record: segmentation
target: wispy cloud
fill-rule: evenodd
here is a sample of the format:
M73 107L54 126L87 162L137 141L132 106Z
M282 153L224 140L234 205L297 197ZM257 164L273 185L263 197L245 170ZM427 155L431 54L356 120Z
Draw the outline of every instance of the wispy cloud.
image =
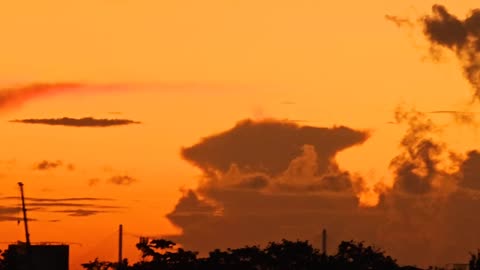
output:
M38 97L51 95L62 92L66 92L80 89L85 86L81 84L75 83L39 83L37 84L33 84L0 89L0 110L13 107L20 106L25 102L32 99L38 98Z
M134 85L124 84L90 84L71 82L61 82L59 83L34 83L22 85L16 85L4 88L0 88L0 111L17 108L32 100L53 96L66 93L86 93L109 92L127 91L133 89Z
M385 15L385 19L394 23L399 27L406 26L413 27L414 25L414 23L408 19L399 17L398 16L390 15Z
M32 202L27 204L31 207L59 207L89 207L99 209L120 209L125 208L120 206L106 205L92 204L86 203L76 203L56 202Z
M15 214L19 212L20 212L20 208L15 206L9 207L4 206L0 206L0 215L10 215Z
M102 127L121 126L135 124L140 124L140 122L127 119L97 119L92 117L76 118L63 117L63 118L38 119L17 119L9 121L15 123L34 124L38 124L58 126L83 127Z
M469 124L467 125L475 124L475 116L476 116L474 112L463 111L445 110L439 110L437 111L432 111L428 113L433 114L443 114L450 115L453 117L454 121L460 124Z
M113 199L109 198L102 198L86 197L82 197L62 198L42 198L26 197L25 199L26 201L39 202L61 202L82 201L114 201ZM3 197L0 197L0 200L20 200L20 197L12 196L7 196Z
M137 179L132 177L128 175L117 175L119 176L114 176L109 179L108 182L118 185L129 185L133 183L138 181Z
M27 197L25 199L28 207L27 211L35 213L36 212L44 212L64 214L74 217L90 216L105 213L118 212L126 207L116 205L112 205L113 199L107 198L83 197L55 198L45 198ZM15 196L6 196L0 197L0 201L4 201L7 206L0 206L0 221L17 221L21 211L20 204L20 198ZM47 222L58 222L60 219L51 219ZM103 204L107 202L109 204Z
M17 221L18 221L20 217L19 216L21 210L20 207L16 206L0 206L0 222ZM36 221L36 219L30 219L30 218L27 220L32 221Z
M78 209L67 209L65 210L59 210L53 211L51 212L60 213L65 213L69 216L77 217L81 217L90 216L103 213L110 213L113 211L96 210Z
M8 87L0 88L0 112L5 110L17 108L32 100L53 96L66 93L93 93L118 92L142 89L152 89L165 91L169 91L173 90L178 91L186 91L202 89L204 91L210 91L216 89L221 89L225 86L213 84L183 83L179 82L175 83L143 84L95 84L71 82L60 82L56 83L35 83L20 85L16 85ZM115 114L118 112L114 111L112 112Z

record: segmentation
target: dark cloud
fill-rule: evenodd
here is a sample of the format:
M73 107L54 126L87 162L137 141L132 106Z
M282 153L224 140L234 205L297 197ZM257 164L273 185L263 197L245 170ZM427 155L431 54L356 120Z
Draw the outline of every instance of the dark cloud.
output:
M201 199L196 195L192 195L193 190L180 200L175 210L167 216L172 223L183 229L183 235L172 237L187 247L204 252L219 247L223 248L251 244L263 244L271 240L284 238L293 239L311 239L320 232L322 228L328 228L331 235L330 242L340 241L343 236L353 237L365 236L362 232L362 224L355 224L351 221L361 217L369 226L375 223L368 218L377 219L382 219L376 209L357 208L358 201L352 194L339 195L325 194L321 195L268 193L255 190L214 188L202 193L207 199ZM213 200L216 204L206 201Z
M401 149L401 153L393 159L390 165L394 172L395 176L395 183L394 188L406 193L419 194L429 193L432 190L434 181L443 175L448 173L441 170L438 166L448 151L443 143L436 141L432 135L438 131L433 123L424 113L413 111L406 111L400 108L396 112L396 119L398 123L406 123L408 127L406 132L400 143Z
M120 185L129 185L133 183L138 181L138 180L128 175L117 175L119 176L114 176L109 179L108 182L113 184Z
M467 189L474 188L476 178L471 176L475 173L476 154L472 151L466 159L461 155L448 149L447 145L440 140L441 129L434 124L424 113L399 109L396 114L397 122L407 125L407 130L400 143L401 153L392 160L391 167L393 171L395 182L393 188L382 195L378 208L383 210L387 218L385 224L381 227L382 233L381 241L394 254L400 254L406 260L412 260L415 256L409 258L414 252L429 251L422 254L423 258L416 258L411 262L422 261L426 264L441 263L461 260L469 250L474 248L474 243L479 241L480 237L469 235L471 237L455 236L460 228L468 234L474 231L475 226L480 226L480 218L471 214L467 209L480 206L478 194ZM414 238L414 243L410 245L401 245L397 244ZM455 238L456 251L452 253L451 235Z
M69 216L78 217L82 217L91 216L104 213L111 213L110 211L94 210L76 209L67 209L65 210L59 210L53 211L51 212L60 213L65 213Z
M54 223L60 222L62 220L57 219L53 219L51 220L47 220L47 222Z
M172 219L176 217L182 217L184 216L189 217L193 215L212 215L215 211L216 207L210 203L208 203L199 199L197 194L193 190L189 190L179 201L175 207L174 211L167 216Z
M296 124L288 122L270 121L255 122L248 120L239 123L233 128L225 132L205 138L199 143L191 147L183 148L182 153L184 158L204 170L216 170L226 173L232 164L236 164L242 170L256 171L274 174L278 174L284 171L292 160L302 154L302 147L307 144L319 149L318 155L319 172L325 171L328 166L328 162L338 151L364 142L368 137L367 132L356 131L346 127L320 128L305 126L300 127Z
M235 186L239 188L254 189L260 189L264 188L268 186L270 181L267 176L261 175L253 175L255 176L247 177Z
M466 77L470 83L475 89L475 97L480 99L480 13L480 9L472 10L464 20L462 20L449 13L445 7L441 5L435 5L432 7L433 15L425 16L422 20L424 27L424 33L433 45L448 48L456 53L463 66L463 70Z
M61 118L45 119L29 119L11 120L10 122L18 123L31 124L57 125L63 126L76 127L104 127L119 126L135 124L139 124L141 123L136 121L125 119L98 119L90 117L80 118L78 119L74 118L65 117Z
M470 151L467 156L466 160L462 164L460 168L460 175L462 180L459 182L459 186L472 189L480 191L480 152L476 151Z
M62 161L49 161L45 160L35 165L35 169L38 170L47 170L54 169L63 165Z
M477 249L480 236L474 233L480 225L480 216L473 209L480 207L480 180L475 176L480 175L480 153L471 151L465 159L448 149L438 135L441 130L428 118L429 114L399 109L396 114L396 124L407 129L400 143L400 152L392 161L391 166L395 182L392 188L378 187L374 192L381 192L379 205L369 208L359 207L358 194L367 179L339 167L335 161L335 153L348 147L335 147L339 145L353 145L361 142L351 140L352 136L335 136L344 133L329 129L317 128L332 136L319 132L322 143L303 135L302 127L295 126L296 135L292 135L292 127L270 121L266 128L263 123L242 123L233 129L221 134L207 138L195 146L185 149L184 154L186 159L202 169L204 174L197 189L187 191L167 218L182 230L182 234L170 237L187 248L204 252L218 247L222 248L252 244L264 244L269 241L285 238L314 240L314 245L320 246L321 230L326 227L329 235L329 247L333 248L339 241L347 239L363 240L381 247L404 264L430 265L466 260L469 251ZM293 145L299 148L298 152L278 148L289 148ZM269 133L272 124L277 132ZM262 146L258 141L264 141L268 146Z
M367 133L345 127L327 128L307 127L288 122L271 120L258 122L248 120L239 123L233 129L204 139L198 144L184 149L182 153L186 159L202 169L205 174L198 189L187 192L180 200L174 210L167 216L171 222L182 229L183 235L173 238L186 246L196 250L205 251L217 247L225 247L267 242L276 239L287 238L291 239L315 237L323 227L330 227L334 233L351 230L352 236L361 226L338 225L357 215L359 211L371 212L373 216L376 210L357 208L358 200L352 188L353 179L349 173L340 169L335 161L336 153L351 146L363 143L368 137ZM332 239L340 240L336 235Z

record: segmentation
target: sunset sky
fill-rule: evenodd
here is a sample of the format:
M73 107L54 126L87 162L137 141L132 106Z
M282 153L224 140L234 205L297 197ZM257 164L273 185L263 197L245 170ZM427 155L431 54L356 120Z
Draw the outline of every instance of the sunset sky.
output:
M70 242L71 270L80 269L79 264L96 258L114 260L117 255L117 225L125 225L125 255L133 262L140 258L135 246L139 236L170 236L185 247L205 252L210 248L260 244L285 237L308 239L318 246L322 227L332 232L329 251L333 253L338 241L353 238L377 244L402 263L431 264L463 261L480 246L480 239L455 239L455 232L480 226L480 218L468 217L469 208L479 206L480 185L467 177L480 157L466 153L477 149L480 141L476 112L480 112L474 83L465 77L459 42L451 46L424 33L423 17L432 14L432 5L439 4L463 21L478 5L478 1L438 0L351 1L217 0L192 1L126 0L43 1L19 0L0 4L0 184L0 247L24 238L23 224L17 224L19 197L17 182L24 181L32 242ZM431 188L410 196L401 179L405 161L401 155L411 146L400 147L402 138L433 139L443 151L433 152L437 166L430 178L428 162L410 171L430 180ZM412 247L403 242L421 232L426 236ZM406 252L427 247L432 251L423 257ZM437 231L435 222L453 224ZM217 228L218 235L208 232L203 227ZM431 202L428 206L411 203L418 200ZM404 215L411 217L406 227L402 225ZM399 26L385 15L397 16ZM440 200L447 210L436 210ZM369 219L352 229L357 220ZM261 237L268 230L268 240ZM240 239L231 237L234 230ZM264 216L275 211L275 217Z

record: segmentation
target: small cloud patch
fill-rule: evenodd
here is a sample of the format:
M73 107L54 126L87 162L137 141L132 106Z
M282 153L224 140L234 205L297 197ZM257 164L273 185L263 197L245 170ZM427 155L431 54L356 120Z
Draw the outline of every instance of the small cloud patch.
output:
M120 185L129 185L133 183L138 181L138 180L130 176L126 175L118 175L120 176L115 176L109 179L109 182L113 184Z
M56 118L38 119L32 118L34 119L17 119L9 121L13 123L34 124L38 124L58 126L81 127L102 127L121 126L135 124L140 124L140 122L127 119L99 119L91 117L75 118L64 117L62 118Z

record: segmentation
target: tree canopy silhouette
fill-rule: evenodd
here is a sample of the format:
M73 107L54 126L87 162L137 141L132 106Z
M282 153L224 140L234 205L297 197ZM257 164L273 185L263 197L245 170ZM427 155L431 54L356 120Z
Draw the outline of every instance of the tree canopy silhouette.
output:
M84 269L91 270L125 269L132 270L154 270L158 269L175 270L247 270L294 270L329 269L336 270L351 269L356 270L379 269L400 269L396 261L379 249L366 245L362 242L349 241L340 243L336 254L328 256L312 246L308 241L290 241L285 239L280 242L271 242L263 249L258 246L249 246L233 249L229 248L225 250L216 249L210 252L207 257L199 258L197 252L186 250L171 241L163 239L150 240L144 239L136 245L142 255L142 260L130 266L126 261L120 266L114 263L97 261L98 259L82 265Z

